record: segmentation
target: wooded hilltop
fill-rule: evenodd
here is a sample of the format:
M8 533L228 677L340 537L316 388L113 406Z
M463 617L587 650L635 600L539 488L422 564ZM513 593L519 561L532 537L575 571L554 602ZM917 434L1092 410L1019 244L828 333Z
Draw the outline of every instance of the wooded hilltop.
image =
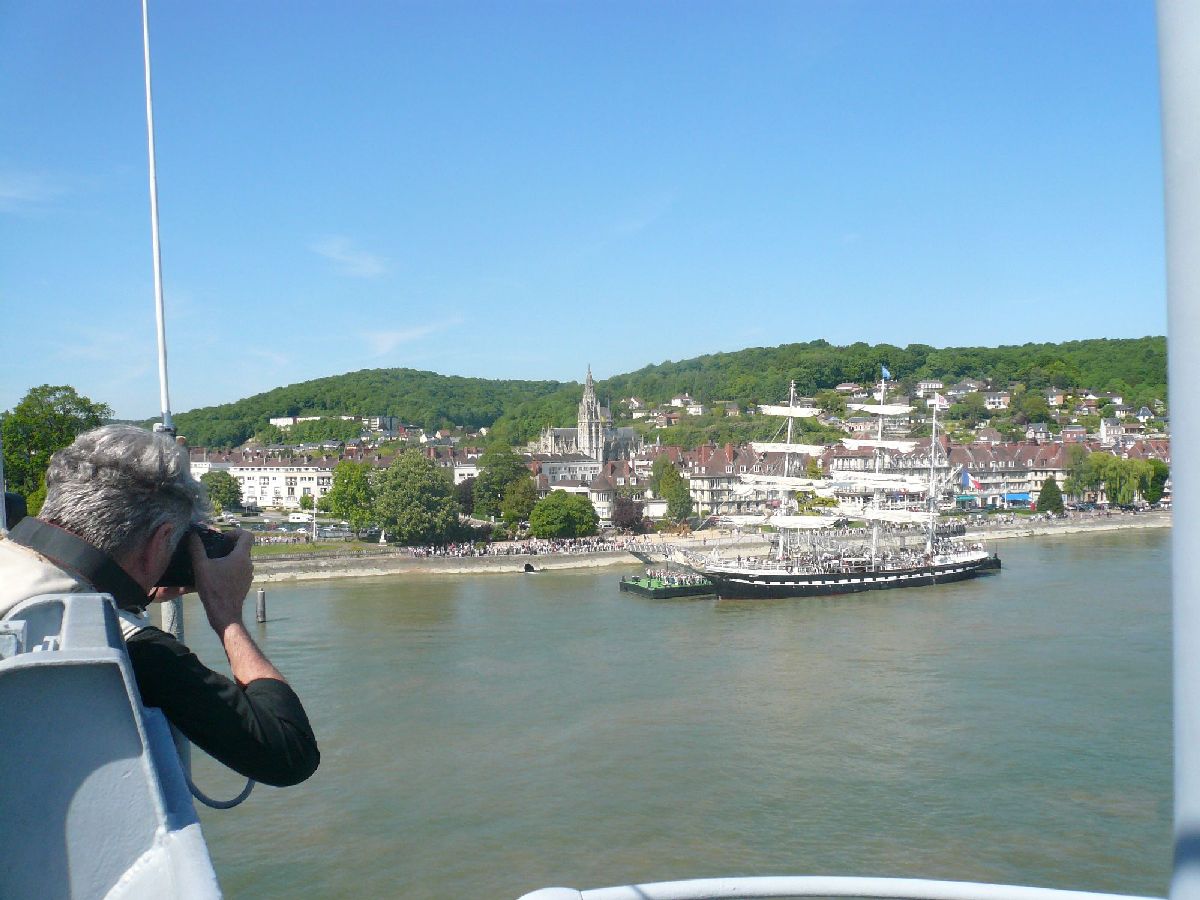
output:
M1123 394L1125 403L1135 407L1167 398L1167 350L1165 336L1150 336L1133 339L1098 339L1014 346L936 348L926 345L853 344L839 347L822 340L707 355L677 362L668 361L596 382L597 395L612 404L631 396L659 405L684 392L703 404L723 400L744 406L785 401L792 380L800 395L812 395L848 381L869 385L878 379L881 365L887 366L900 391L932 377L949 383L967 377L989 382L998 390L1020 385L1027 389L1084 387ZM545 425L573 426L582 390L580 383L469 378L401 368L365 370L284 386L231 403L177 414L177 429L194 446L227 447L239 445L268 427L270 417L305 415L388 415L429 430L440 427L493 428L493 438L515 445L533 438Z

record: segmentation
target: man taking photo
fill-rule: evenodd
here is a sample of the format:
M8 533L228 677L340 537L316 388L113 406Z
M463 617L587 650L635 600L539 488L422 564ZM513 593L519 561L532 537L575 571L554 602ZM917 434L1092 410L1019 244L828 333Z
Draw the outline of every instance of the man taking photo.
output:
M52 457L46 476L47 497L38 517L22 519L0 543L0 616L21 600L47 593L102 592L114 595L132 667L144 705L158 707L189 740L235 771L268 785L287 786L306 780L319 766L320 756L308 718L297 695L254 642L242 621L242 606L252 580L251 534L239 530L234 549L224 557L209 559L192 526L208 519L209 509L203 486L191 476L187 450L168 436L125 425L109 425L85 433ZM186 646L150 624L144 610L151 602L178 596L184 589L158 587L178 546L185 540L191 559L195 589L229 660L233 680L205 667Z

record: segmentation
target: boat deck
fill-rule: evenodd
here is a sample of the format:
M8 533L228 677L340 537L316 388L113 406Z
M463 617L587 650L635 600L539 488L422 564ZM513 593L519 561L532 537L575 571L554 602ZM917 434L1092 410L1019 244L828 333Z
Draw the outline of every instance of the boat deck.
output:
M682 580L645 577L622 577L619 590L630 592L655 599L670 599L686 597L713 596L716 592L715 586L709 580Z

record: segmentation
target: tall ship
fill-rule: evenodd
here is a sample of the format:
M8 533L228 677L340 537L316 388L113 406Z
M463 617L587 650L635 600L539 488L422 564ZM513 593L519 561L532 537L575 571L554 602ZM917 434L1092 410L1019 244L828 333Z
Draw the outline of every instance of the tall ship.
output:
M712 582L718 597L734 599L764 599L819 596L949 583L1000 571L999 555L939 531L937 524L939 496L937 418L934 406L928 482L912 474L883 470L882 450L912 451L916 441L885 439L884 420L911 412L909 405L886 404L889 372L883 366L879 403L849 404L851 410L876 417L876 438L845 441L855 449L870 448L874 454L873 471L839 472L833 480L798 477L792 474L791 457L797 453L815 454L823 448L793 443L793 421L814 416L815 409L797 404L793 383L787 405L761 407L764 414L787 417L786 443L755 444L755 450L783 453L783 474L748 476L749 490L787 495L801 490L826 498L870 495L870 501L859 505L834 504L837 517L817 515L774 515L769 522L779 533L775 552L767 556L727 559L711 556L694 567ZM870 522L870 543L825 539L820 533L849 518ZM924 527L924 546L880 545L881 526L892 531ZM886 492L908 492L923 489L925 511L908 507L888 508L882 503Z

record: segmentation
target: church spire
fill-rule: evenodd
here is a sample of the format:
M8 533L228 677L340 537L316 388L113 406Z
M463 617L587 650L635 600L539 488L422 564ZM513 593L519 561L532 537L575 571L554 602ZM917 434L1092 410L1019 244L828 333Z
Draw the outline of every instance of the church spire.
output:
M580 453L603 462L605 449L605 435L604 422L596 396L591 369L589 363L582 399L579 405L577 427L577 445Z

